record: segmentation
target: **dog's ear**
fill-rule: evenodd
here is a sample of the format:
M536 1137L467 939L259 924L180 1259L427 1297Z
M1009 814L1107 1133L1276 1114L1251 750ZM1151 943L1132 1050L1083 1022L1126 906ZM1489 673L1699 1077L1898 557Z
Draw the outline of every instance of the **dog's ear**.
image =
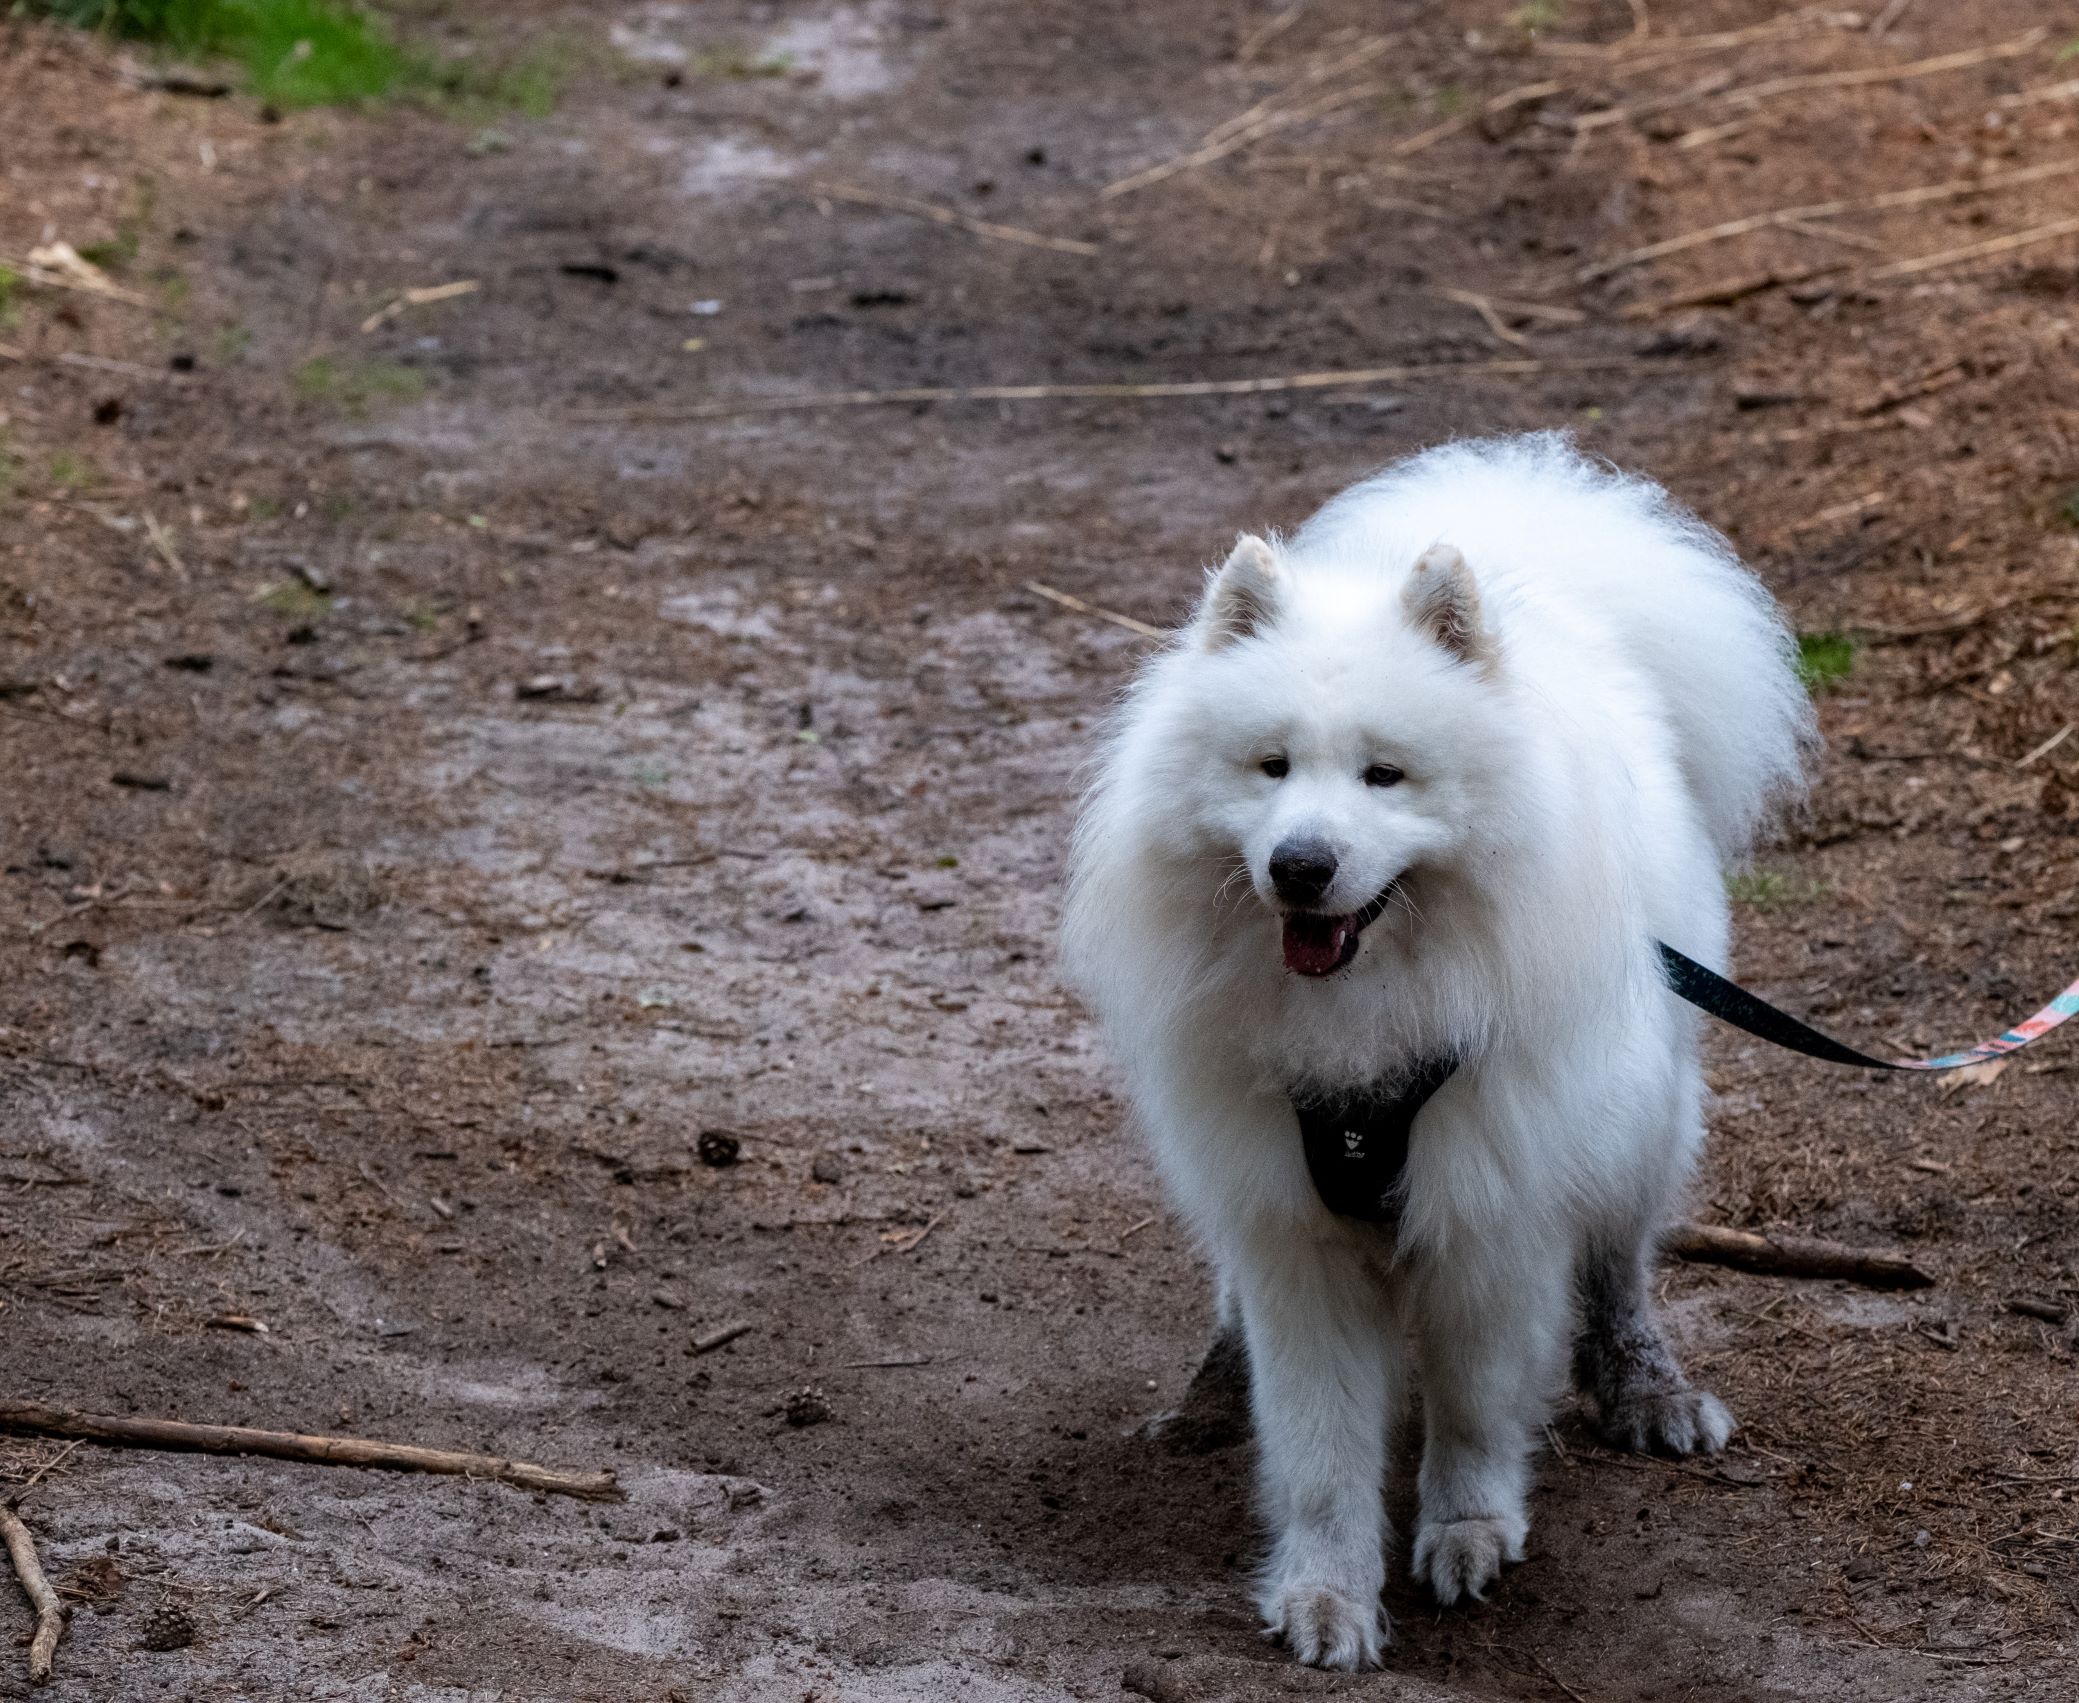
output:
M1403 591L1404 608L1413 626L1459 660L1486 670L1498 660L1495 644L1485 626L1477 584L1461 553L1448 543L1432 545L1415 564Z
M1197 618L1201 647L1213 651L1262 631L1274 621L1282 602L1285 581L1270 545L1260 537L1243 534L1221 568L1209 576L1209 585Z

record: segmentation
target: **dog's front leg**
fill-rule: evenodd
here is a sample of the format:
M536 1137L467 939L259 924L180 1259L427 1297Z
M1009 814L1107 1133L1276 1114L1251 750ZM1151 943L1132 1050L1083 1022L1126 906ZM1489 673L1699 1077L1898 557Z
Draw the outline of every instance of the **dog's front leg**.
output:
M1388 1634L1381 1605L1385 1519L1382 1490L1386 1431L1401 1378L1398 1349L1383 1304L1354 1244L1331 1226L1319 1232L1259 1237L1233 1269L1249 1354L1251 1404L1259 1443L1264 1510L1274 1541L1258 1600L1268 1631L1308 1664L1346 1670L1375 1667Z
M1426 1423L1413 1570L1447 1606L1463 1596L1482 1598L1505 1562L1521 1561L1528 1529L1527 1497L1529 1453L1561 1349L1567 1315L1564 1259L1516 1248L1504 1273L1474 1258L1432 1272L1419 1287L1413 1320Z

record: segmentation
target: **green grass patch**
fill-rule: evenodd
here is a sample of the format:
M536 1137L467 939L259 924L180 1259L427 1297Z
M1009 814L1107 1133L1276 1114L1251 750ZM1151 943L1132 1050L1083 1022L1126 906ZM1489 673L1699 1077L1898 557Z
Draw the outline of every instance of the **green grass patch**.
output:
M1809 692L1816 694L1829 690L1849 677L1854 668L1859 647L1853 637L1837 633L1810 633L1798 635L1797 674Z
M0 328L11 328L18 320L18 300L21 279L18 274L4 266L0 266Z
M1554 28L1562 22L1565 8L1556 0L1526 0L1509 14L1509 24L1528 35L1536 35Z
M1737 872L1728 876L1725 883L1728 896L1733 902L1765 909L1808 903L1822 896L1827 890L1826 884L1815 880L1793 877L1779 872L1758 869Z
M229 59L242 67L249 92L279 107L355 104L401 95L478 108L511 109L536 118L552 112L566 73L567 50L557 42L536 40L514 51L450 59L414 47L397 36L383 16L354 0L12 0L12 6L78 26L161 46L178 57Z
M2064 498L2058 510L2059 517L2068 525L2079 527L2079 486L2075 486ZM0 314L5 312L5 297L0 295Z
M92 468L81 458L67 451L59 451L52 456L49 466L49 479L52 486L62 491L73 492L83 489L93 483L94 475Z
M703 50L691 60L687 70L695 78L713 80L759 80L785 76L791 68L791 62L786 55L755 57L739 46L718 46Z
M314 622L330 610L332 600L329 595L316 590L301 580L285 580L264 586L255 594L254 601L272 613L298 624Z
M364 417L379 405L410 402L423 396L427 387L425 377L417 369L384 359L342 360L323 355L310 358L295 370L291 386L299 400L329 406L356 417Z
M180 56L229 58L242 66L252 93L281 107L349 103L391 94L407 79L414 62L377 16L348 0L17 0L17 4L74 25L160 45Z

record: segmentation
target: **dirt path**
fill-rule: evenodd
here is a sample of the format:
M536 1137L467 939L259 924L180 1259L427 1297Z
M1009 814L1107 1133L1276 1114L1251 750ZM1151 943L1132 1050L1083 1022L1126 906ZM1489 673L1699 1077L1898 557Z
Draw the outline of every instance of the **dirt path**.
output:
M9 1391L93 1408L382 1436L619 1469L629 1500L600 1509L451 1481L83 1449L26 1502L51 1572L80 1602L53 1695L149 1699L776 1699L1207 1697L2053 1699L2071 1689L2079 1434L2070 1333L2007 1302L2079 1303L2069 1046L1958 1092L1825 1072L1716 1036L1719 1112L1701 1214L1908 1248L1943 1280L1908 1299L1678 1268L1666 1286L1693 1357L1748 1425L1719 1471L1612 1459L1569 1422L1542 1466L1531 1556L1482 1608L1440 1616L1397 1577L1392 1670L1358 1682L1301 1673L1254 1637L1245 1447L1175 1456L1136 1433L1187 1381L1207 1323L1200 1276L1133 1150L1092 1032L1050 967L1062 842L1088 737L1144 640L1029 591L1031 580L1162 625L1237 526L1289 524L1357 471L1448 433L1553 424L1663 478L1747 548L1806 629L1866 636L1823 708L1831 746L1809 819L1740 891L1748 979L1849 1034L1898 1046L1975 1040L2070 978L2079 738L2024 759L2076 718L2079 274L2070 237L1888 278L1876 270L2068 217L2073 176L1722 240L1582 283L1581 268L1725 218L2079 160L2079 128L2051 39L1948 72L1735 98L1773 80L1929 60L2065 21L2033 3L1909 7L1881 39L1820 13L1712 46L1778 16L1767 4L1656 5L1647 41L1597 56L1552 45L1620 41L1626 7L1465 5L1263 6L500 7L576 45L557 116L473 125L406 112L290 116L129 89L102 49L17 33L1 61L0 255L135 230L131 304L23 291L0 338L0 812L13 920L0 935L0 1323ZM603 420L600 414L902 386L1192 380L1501 360L1540 368L1230 398L1028 401ZM1129 195L1099 191L1268 99L1270 112L1363 94ZM405 289L462 280L480 289L358 328ZM966 228L835 195L829 184L956 209ZM168 1604L194 1623L187 1648L140 1648ZM6 1442L16 1483L58 1450ZM734 1135L737 1163L703 1164L703 1132Z

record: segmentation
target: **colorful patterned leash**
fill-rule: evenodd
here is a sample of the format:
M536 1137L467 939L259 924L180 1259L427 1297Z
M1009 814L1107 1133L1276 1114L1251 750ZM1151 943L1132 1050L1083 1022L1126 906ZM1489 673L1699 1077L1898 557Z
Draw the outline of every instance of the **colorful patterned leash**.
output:
M1660 941L1656 943L1671 990L1703 1011L1776 1046L1838 1064L1890 1070L1948 1070L1980 1063L2014 1052L2046 1034L2079 1013L2079 980L2072 983L2036 1014L1997 1037L1965 1050L1924 1060L1875 1058L1826 1036Z

